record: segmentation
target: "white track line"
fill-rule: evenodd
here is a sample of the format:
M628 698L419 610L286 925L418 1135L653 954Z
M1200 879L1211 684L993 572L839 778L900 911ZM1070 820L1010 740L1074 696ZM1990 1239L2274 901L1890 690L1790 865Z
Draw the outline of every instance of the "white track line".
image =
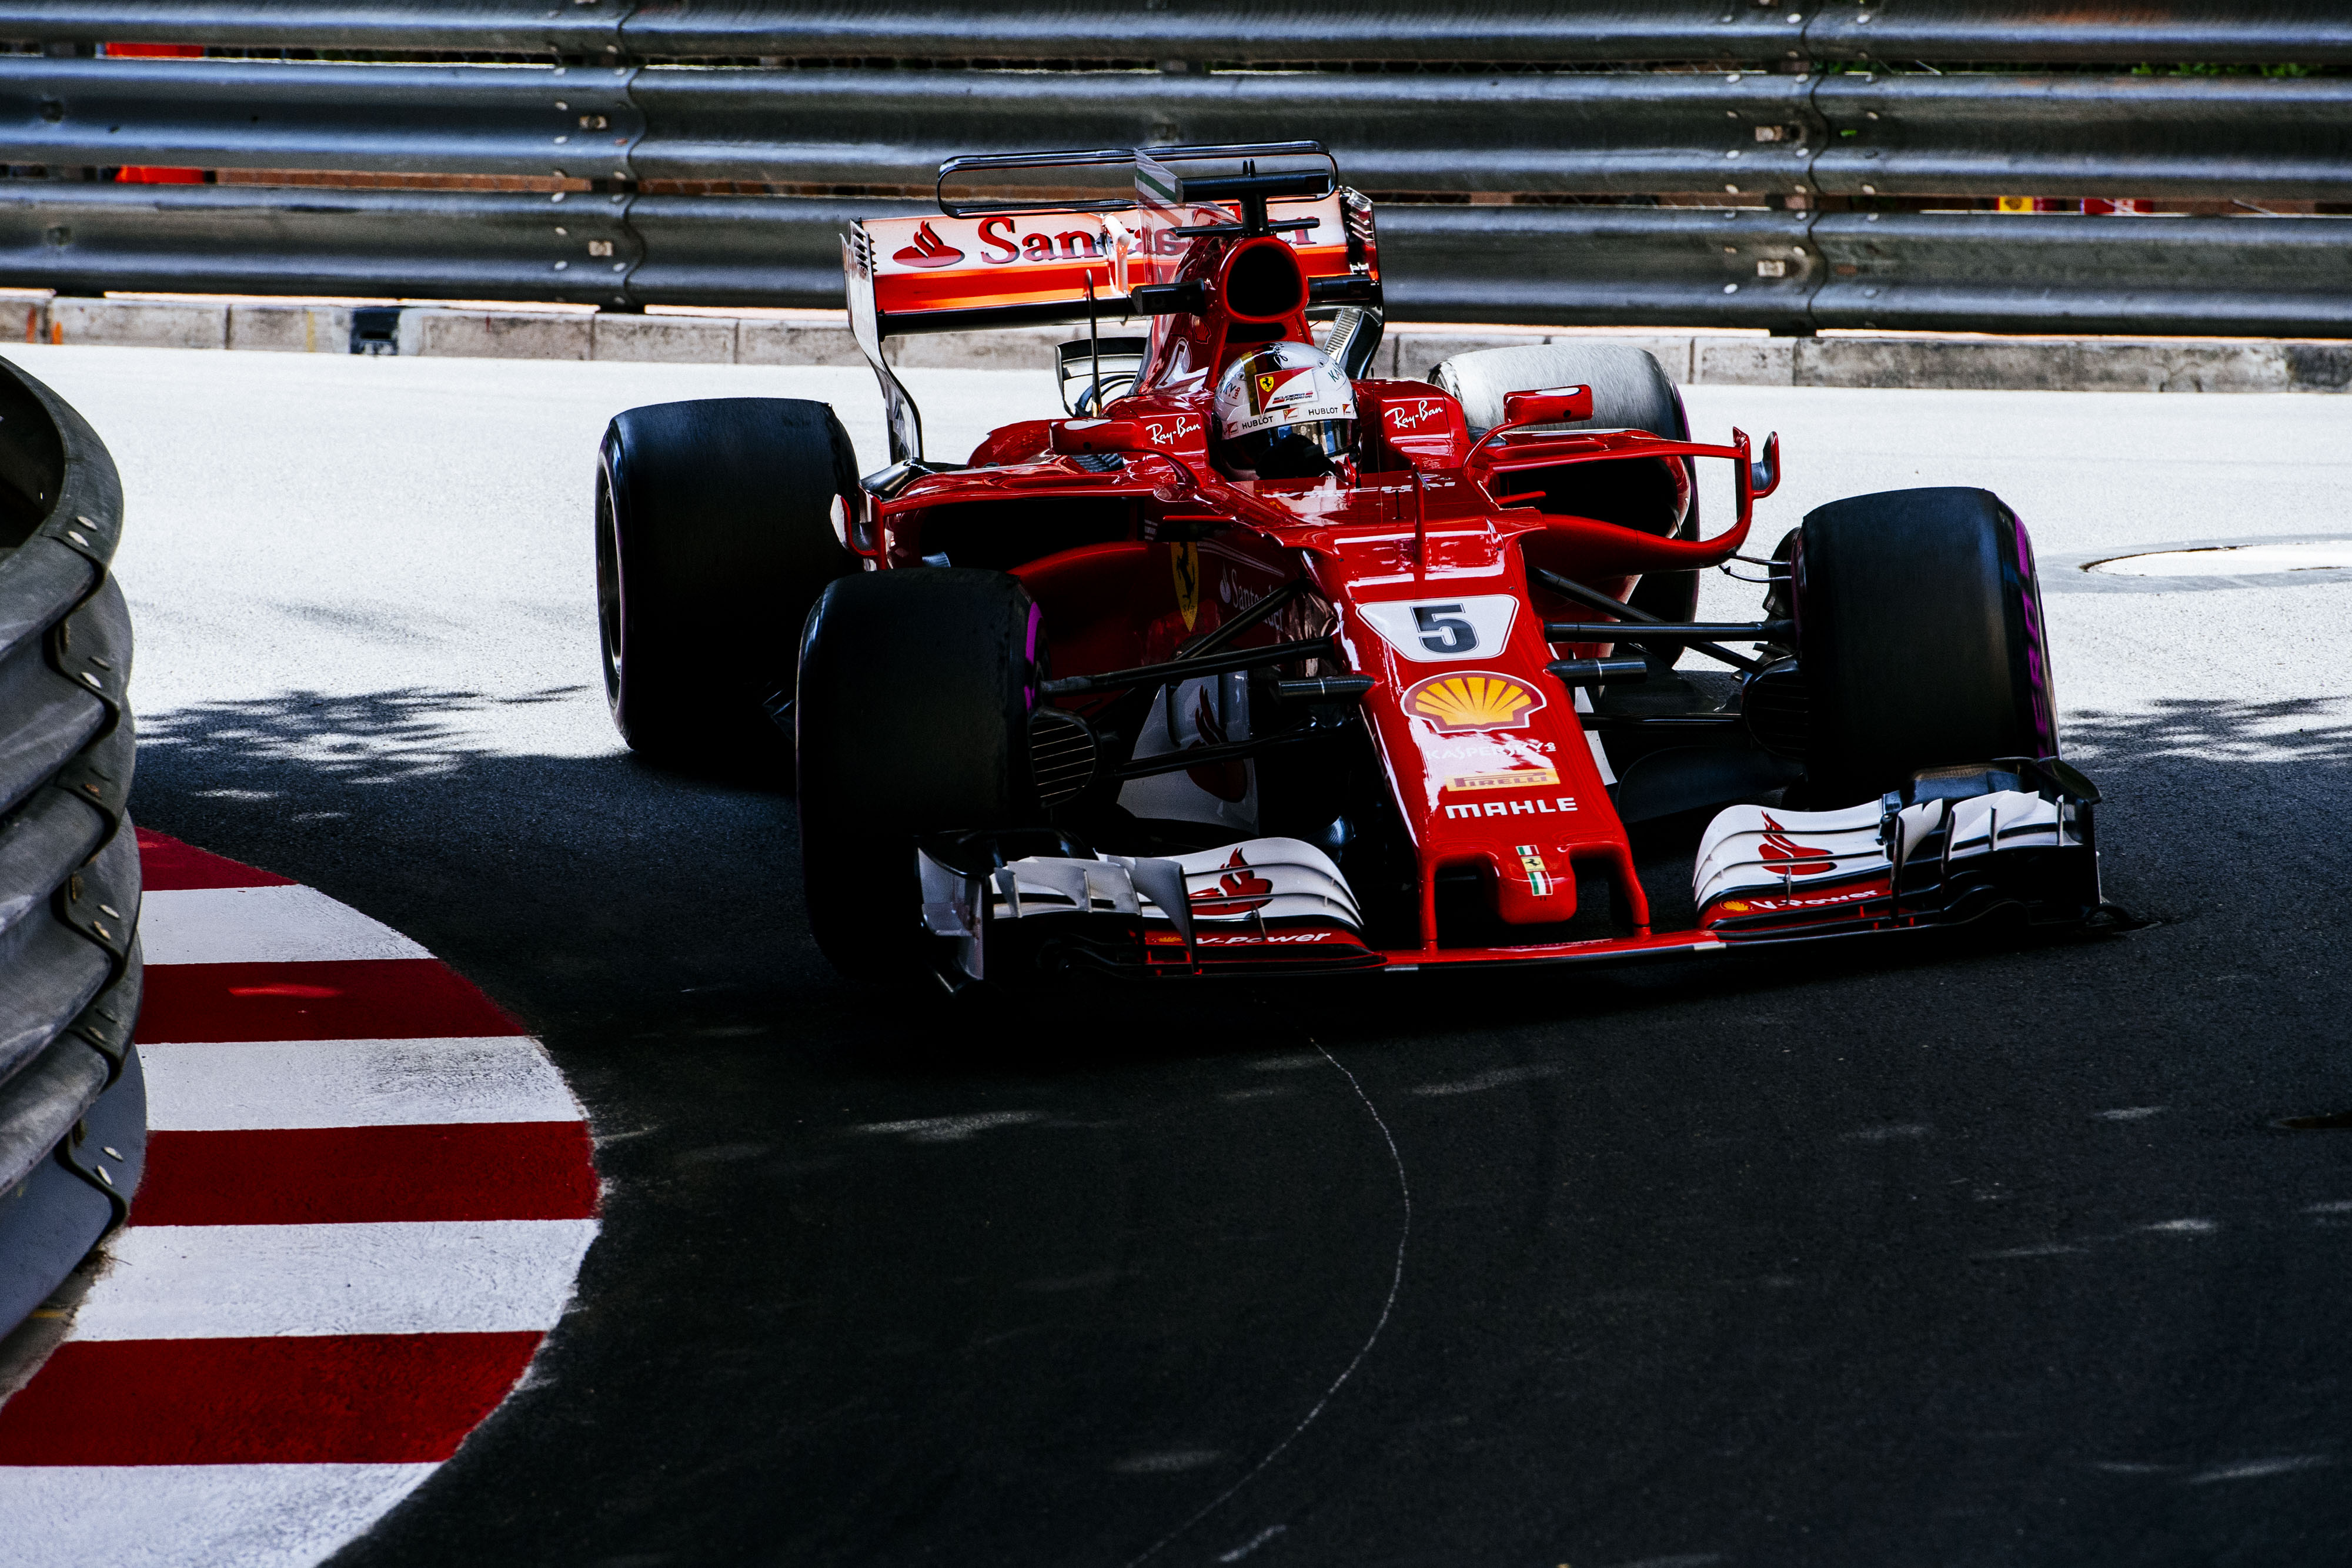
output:
M422 1463L0 1468L0 1555L12 1563L92 1563L112 1568L289 1568L318 1563L378 1519L439 1467Z
M168 890L146 894L142 906L141 927L149 965L430 958L431 954L410 938L306 885Z
M1354 1074L1318 1040L1307 1037L1320 1057L1343 1076L1381 1134L1391 1161L1400 1189L1401 1220L1391 1279L1377 1318L1361 1345L1321 1396L1288 1432L1238 1479L1146 1549L1129 1560L1125 1568L1139 1568L1253 1482L1314 1423L1373 1349L1390 1320L1400 1293L1411 1232L1412 1205L1406 1171L1391 1129ZM1246 1551L1222 1555L1219 1562L1237 1561ZM1252 1544L1268 1538L1263 1531Z
M141 1045L149 1100L149 1125L154 1130L201 1131L579 1120L582 1110L538 1042L528 1036L509 1037Z
M75 1313L73 1338L80 1341L545 1331L562 1314L581 1260L597 1231L594 1220L517 1221L126 1228L110 1244L112 1264Z

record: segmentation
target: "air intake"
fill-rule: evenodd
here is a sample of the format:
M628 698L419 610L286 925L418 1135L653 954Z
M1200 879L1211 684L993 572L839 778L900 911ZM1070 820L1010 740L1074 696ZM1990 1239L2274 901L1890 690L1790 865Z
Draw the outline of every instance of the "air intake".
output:
M1097 765L1097 747L1094 734L1082 717L1058 707L1044 705L1032 713L1028 728L1032 773L1040 803L1049 810L1077 798L1093 779Z

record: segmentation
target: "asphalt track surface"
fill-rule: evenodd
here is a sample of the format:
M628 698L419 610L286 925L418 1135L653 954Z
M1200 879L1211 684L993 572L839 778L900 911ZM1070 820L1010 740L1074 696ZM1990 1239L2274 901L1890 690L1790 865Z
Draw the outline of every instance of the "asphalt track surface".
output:
M872 385L856 371L321 359L89 349L23 352L108 438L130 493L121 572L139 619L142 822L318 886L442 954L541 1032L590 1111L608 1192L603 1233L528 1385L341 1563L797 1563L2275 1564L2351 1561L2352 1131L2290 1131L2280 1121L2352 1110L2352 969L2344 936L2352 739L2341 666L2352 589L2331 573L2272 584L2092 592L2052 565L2049 610L2070 751L2108 791L2101 829L2110 894L2157 922L2129 936L2048 946L1929 940L1600 973L1551 970L1143 993L1096 986L979 1008L838 984L806 945L789 800L747 785L650 770L614 746L594 685L588 489L594 440L609 412L672 396L786 393L835 399L871 458L879 430ZM2351 535L2352 404L2330 399L1696 389L1694 424L1782 431L1789 478L1759 525L1768 539L1821 499L1906 484L1984 483L2021 509L2047 562L2185 541ZM918 383L940 452L1048 397L1044 375L932 371ZM1752 589L1719 583L1701 613L1744 612Z

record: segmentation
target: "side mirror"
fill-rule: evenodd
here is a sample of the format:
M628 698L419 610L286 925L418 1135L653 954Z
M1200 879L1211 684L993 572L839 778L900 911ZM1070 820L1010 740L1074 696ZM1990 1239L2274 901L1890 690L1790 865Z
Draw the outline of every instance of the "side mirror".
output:
M1050 434L1050 449L1059 455L1078 455L1151 450L1151 444L1139 424L1130 420L1105 420L1073 421L1054 424Z
M1749 464L1749 483L1751 498L1759 499L1769 497L1776 490L1780 478L1779 439L1777 432L1768 434L1760 458Z
M1571 386L1507 393L1504 403L1505 421L1511 423L1547 423L1589 420L1594 413L1593 392L1589 385Z

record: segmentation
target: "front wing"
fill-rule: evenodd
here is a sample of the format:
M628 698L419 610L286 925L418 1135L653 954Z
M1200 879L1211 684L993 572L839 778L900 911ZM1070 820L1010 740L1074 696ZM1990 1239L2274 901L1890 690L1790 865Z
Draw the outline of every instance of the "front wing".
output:
M982 870L958 869L958 855L918 850L923 922L940 972L956 984L1085 966L1131 976L1320 972L1446 965L1627 959L1822 937L1959 925L2006 910L2032 924L2085 925L2111 909L2100 895L2090 799L1997 769L1966 780L1941 780L1845 810L1805 813L1742 804L1719 812L1703 836L1693 872L1698 928L1514 948L1379 948L1367 937L1359 904L1340 870L1321 850L1296 839L1268 837L1175 857L1024 855Z
M1350 969L1376 966L1383 960L1364 940L1360 910L1339 869L1319 849L1292 838L1262 838L1230 846L1168 858L1025 856L982 873L958 870L927 851L917 852L925 929L939 946L941 970L971 981L1081 965L1128 974Z

